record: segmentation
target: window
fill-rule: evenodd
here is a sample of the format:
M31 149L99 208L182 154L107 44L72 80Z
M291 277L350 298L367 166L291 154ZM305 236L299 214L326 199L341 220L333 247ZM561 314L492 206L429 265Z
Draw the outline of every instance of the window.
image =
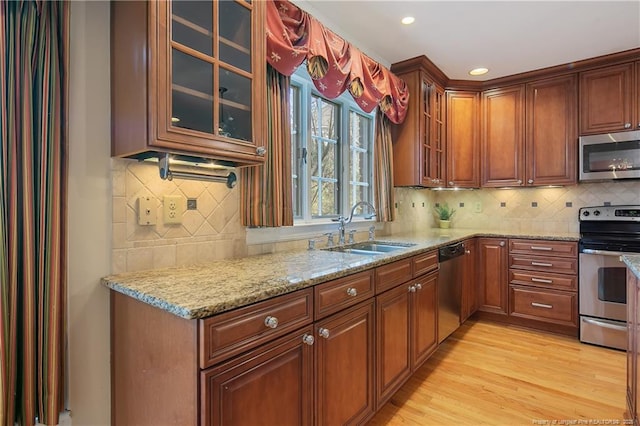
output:
M347 91L336 99L325 99L315 88L305 68L300 66L292 77L290 94L292 143L293 201L294 216L296 223L322 221L342 215L348 215L352 206L359 201L367 201L373 203L372 182L373 176L373 156L374 114L362 111Z

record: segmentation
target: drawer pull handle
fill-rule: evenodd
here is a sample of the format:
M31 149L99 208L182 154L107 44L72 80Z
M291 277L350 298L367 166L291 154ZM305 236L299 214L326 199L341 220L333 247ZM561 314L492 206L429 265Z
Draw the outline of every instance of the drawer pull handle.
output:
M552 284L553 282L553 280L548 279L544 279L532 277L531 280L532 282L536 282L543 283Z
M314 335L306 334L303 337L303 343L310 346L314 344L315 340L313 336Z
M416 283L415 286L416 290L420 290L422 289L422 285L420 283Z
M278 324L278 319L275 317L271 316L267 316L264 321L265 326L269 328L273 329L277 328Z
M328 329L324 328L319 328L318 333L320 336L326 339L327 337L328 339L330 335L330 331Z
M553 249L552 247L538 246L530 246L531 251L532 250L545 251L552 251Z
M536 307L548 309L552 309L553 307L553 305L540 303L535 302L531 302L531 306Z
M552 267L553 265L552 263L548 263L536 262L532 261L531 264L533 266L539 266L548 267Z
M417 290L415 285L412 285L408 287L408 291L412 293L415 293L416 291Z
M346 291L347 295L354 297L357 296L357 290L355 288L349 287Z

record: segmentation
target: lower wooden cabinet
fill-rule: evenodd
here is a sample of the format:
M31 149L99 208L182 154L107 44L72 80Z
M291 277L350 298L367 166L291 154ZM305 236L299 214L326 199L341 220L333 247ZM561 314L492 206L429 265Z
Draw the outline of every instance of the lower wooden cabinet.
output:
M477 239L469 239L464 242L466 252L463 265L462 276L462 289L461 312L461 316L460 320L461 324L474 314L478 308L477 273Z
M437 347L437 307L438 303L437 288L438 271L419 277L378 295L376 299L377 365L377 400L378 406L384 404L418 367L424 363Z
M486 238L481 238L477 240L478 248L479 263L478 286L478 310L495 314L504 315L508 315L508 292L507 271L508 251L506 239Z
M361 423L375 413L374 376L374 299L372 298L366 302L329 317L314 324L317 337L314 344L316 353L316 424L321 425L340 425Z
M314 335L311 326L253 350L243 355L203 371L200 375L201 395L201 416L202 424L219 426L224 425L313 425L313 346L308 344L308 336Z

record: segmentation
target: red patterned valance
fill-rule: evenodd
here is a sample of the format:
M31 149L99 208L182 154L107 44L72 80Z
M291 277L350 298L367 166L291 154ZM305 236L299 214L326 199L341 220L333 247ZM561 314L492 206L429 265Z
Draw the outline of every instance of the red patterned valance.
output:
M307 59L307 68L317 89L326 97L333 99L348 89L361 108L369 113L378 106L392 122L398 124L404 121L407 112L409 93L404 81L327 28L312 16L287 0L267 0L267 61L279 72L286 75L291 75L303 61Z

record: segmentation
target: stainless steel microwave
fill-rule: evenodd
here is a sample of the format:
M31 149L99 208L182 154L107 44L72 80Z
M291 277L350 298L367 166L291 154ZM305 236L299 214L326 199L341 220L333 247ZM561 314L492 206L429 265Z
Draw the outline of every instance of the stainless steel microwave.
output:
M640 131L623 132L585 136L579 137L579 181L626 179L640 179Z

